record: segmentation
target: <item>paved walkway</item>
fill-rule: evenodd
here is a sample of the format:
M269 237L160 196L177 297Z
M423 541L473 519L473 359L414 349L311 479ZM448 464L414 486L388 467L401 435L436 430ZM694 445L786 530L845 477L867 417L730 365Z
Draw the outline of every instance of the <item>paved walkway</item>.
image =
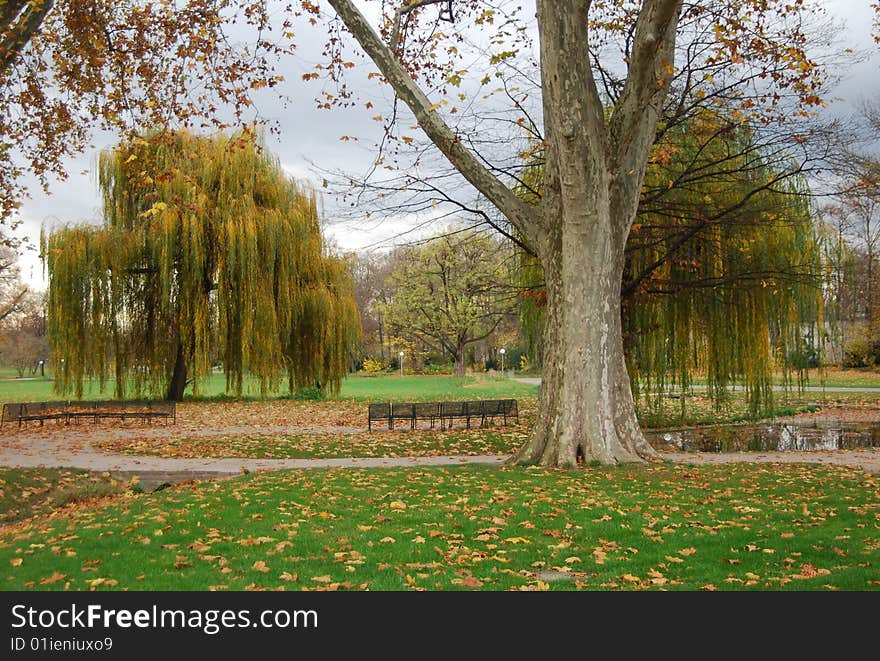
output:
M68 467L131 474L175 475L175 481L191 478L221 477L238 474L243 470L252 471L291 468L345 467L352 468L431 466L470 464L501 465L508 457L503 455L351 458L305 459L193 458L163 458L110 453L97 450L91 444L90 435L81 433L54 433L24 434L0 437L0 465L11 467ZM848 466L880 475L880 447L850 451L699 453L670 453L662 455L668 460L679 463L813 463ZM99 435L101 439L130 435L132 431L124 429L103 429Z
M98 471L192 473L221 476L238 474L243 469L250 471L287 468L344 467L381 467L427 465L452 465L464 463L501 464L507 457L494 455L472 456L390 457L362 458L296 459L206 458L170 458L117 454L98 450L91 445L93 441L137 436L166 437L173 434L174 428L136 429L116 428L102 430L90 438L90 434L57 430L53 433L23 433L19 435L0 437L0 465L11 467L71 467ZM204 430L204 435L231 435L244 432L236 427ZM284 427L283 431L316 432L317 428L298 428ZM320 429L320 431L360 431L359 428L334 428ZM247 432L254 433L254 428L247 428Z
M871 387L817 386L806 386L802 390L806 392L849 393L880 393L880 387ZM513 380L532 385L540 386L542 379L538 377L515 377ZM691 385L692 390L705 390L709 387L705 385ZM774 385L772 389L776 392L783 392L787 389L779 385ZM731 386L729 390L736 391L741 391L745 390L744 386ZM798 391L798 387L788 389L790 391ZM678 394L680 391L673 391L668 394Z

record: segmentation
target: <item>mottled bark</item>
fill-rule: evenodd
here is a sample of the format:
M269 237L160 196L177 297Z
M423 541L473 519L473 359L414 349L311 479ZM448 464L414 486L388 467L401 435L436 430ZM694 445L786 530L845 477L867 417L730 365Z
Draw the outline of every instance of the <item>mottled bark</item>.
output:
M623 253L599 223L591 223L588 231L560 233L561 249L542 260L547 293L542 394L536 426L531 438L513 459L520 463L567 467L597 461L603 464L637 462L657 455L644 439L637 420L623 350L620 311L620 287L623 264Z
M0 78L6 77L13 63L42 25L47 15L53 8L54 0L43 0L39 2L24 2L20 0L12 0L4 2L0 8Z

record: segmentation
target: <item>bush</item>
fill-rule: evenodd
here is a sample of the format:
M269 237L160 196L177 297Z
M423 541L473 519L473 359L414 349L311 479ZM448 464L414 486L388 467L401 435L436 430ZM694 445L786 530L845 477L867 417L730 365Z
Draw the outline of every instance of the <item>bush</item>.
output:
M382 361L371 358L364 358L362 366L363 371L369 374L377 374L387 370L386 365Z
M844 347L844 367L855 368L876 367L880 362L880 338L875 338L866 325L862 325L853 328Z
M298 390L292 395L291 399L298 401L319 401L323 399L323 395L321 389L315 386L309 386L311 387L302 388Z

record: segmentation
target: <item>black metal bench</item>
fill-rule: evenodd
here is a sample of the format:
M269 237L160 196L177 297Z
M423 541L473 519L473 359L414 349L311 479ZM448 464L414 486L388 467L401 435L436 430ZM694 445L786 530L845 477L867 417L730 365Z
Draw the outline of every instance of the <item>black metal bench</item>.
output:
M384 421L388 423L389 429L391 428L391 403L372 403L368 405L368 428L370 432L372 429L372 423L375 421Z
M17 422L20 428L23 422L38 421L42 427L46 419L67 420L66 402L25 402L23 403L4 403L2 409L2 418L0 418L0 427L7 422Z
M20 428L23 422L38 421L42 427L46 420L64 420L66 425L84 419L89 419L95 423L102 419L139 419L145 422L151 422L155 419L162 419L176 423L176 402L170 401L130 400L109 400L105 401L65 401L47 402L3 403L0 427L7 422L17 422Z
M508 419L514 417L518 420L517 400L507 400L489 400L425 403L372 403L368 405L368 428L371 432L373 422L387 422L389 430L393 430L395 421L408 421L410 429L415 429L417 421L424 420L429 422L432 430L439 419L441 429L452 426L454 420L460 419L465 421L467 428L470 428L472 420L479 420L482 427L500 416L506 425Z
M395 420L405 421L409 421L411 430L415 428L415 403L392 403L389 418L389 429L393 430Z

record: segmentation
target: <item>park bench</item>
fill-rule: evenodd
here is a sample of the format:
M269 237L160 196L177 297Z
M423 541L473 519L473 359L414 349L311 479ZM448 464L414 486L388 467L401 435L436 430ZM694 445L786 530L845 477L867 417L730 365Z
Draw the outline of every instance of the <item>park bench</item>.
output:
M56 419L66 419L65 406L66 402L32 402L28 403L7 403L3 404L2 413L2 419L0 419L0 424L4 424L8 421L13 422L18 422L19 428L23 422L34 421L39 421L41 426L44 424L45 420Z
M86 418L96 423L103 419L139 419L145 422L151 422L156 419L162 419L176 423L176 403L172 401L124 400L109 400L105 401L65 401L47 402L3 403L0 427L8 422L17 422L20 428L24 422L38 421L42 427L46 420L64 420L66 425Z
M387 422L389 429L393 430L395 421L409 422L410 429L415 429L417 421L424 420L430 422L431 429L435 427L435 423L439 420L441 429L452 425L455 420L464 420L468 429L472 420L479 420L482 427L500 416L506 425L509 418L518 418L517 401L512 399L505 400L489 400L428 403L372 403L368 405L368 428L371 432L373 422Z

